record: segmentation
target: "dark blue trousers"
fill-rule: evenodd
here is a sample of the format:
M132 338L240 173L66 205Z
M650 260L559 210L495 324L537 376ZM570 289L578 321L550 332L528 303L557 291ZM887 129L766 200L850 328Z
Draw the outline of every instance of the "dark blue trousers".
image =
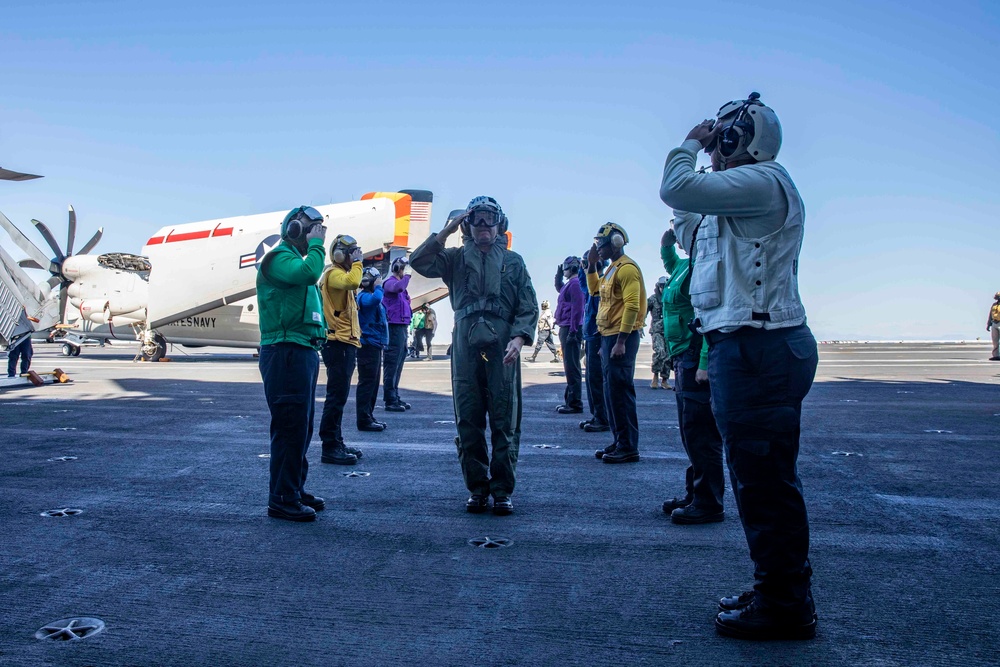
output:
M384 353L383 372L383 399L385 406L401 402L398 391L398 386L406 356L407 346L408 324L390 324L388 345Z
M367 425L375 421L373 414L376 403L379 385L383 351L379 346L363 344L357 353L357 359L358 379L356 391L356 416L358 426Z
M617 452L638 452L639 433L636 406L636 398L634 382L635 362L639 344L639 331L634 331L625 339L625 352L620 358L611 358L611 351L618 338L617 334L612 336L602 336L601 345L604 376L604 390L609 419Z
M709 382L697 383L696 377L701 351L701 338L696 336L696 343L673 359L678 420L682 444L691 464L686 471L686 499L697 507L710 511L722 511L725 480L723 461L723 444L712 410Z
M563 354L563 363L566 382L566 388L564 392L564 405L582 410L583 406L582 399L582 372L580 359L581 347L580 332L571 334L568 326L561 326L559 332L559 338Z
M28 372L33 354L33 349L30 337L30 334L26 339L8 352L8 377L15 377L16 375L18 360L20 360L20 374L25 374Z
M350 394L351 381L356 367L358 348L351 344L333 340L329 340L322 346L321 353L327 373L327 382L324 406L320 423L319 435L324 449L332 448L343 444L342 422L345 406Z
M279 343L260 347L259 363L265 396L271 416L270 429L270 502L289 502L301 499L308 470L306 455L313 432L315 394L319 369L319 358L314 349L291 343Z
M601 341L600 336L586 341L586 383L589 409L595 424L608 425L609 421L605 402L603 366L601 358Z
M817 344L808 327L803 326L769 330L744 327L730 333L709 332L709 374L713 409L723 440L734 494L755 570L755 590L760 604L781 611L798 612L811 601L810 581L812 572L808 558L809 528L801 481L797 473L802 402L811 387L818 363Z

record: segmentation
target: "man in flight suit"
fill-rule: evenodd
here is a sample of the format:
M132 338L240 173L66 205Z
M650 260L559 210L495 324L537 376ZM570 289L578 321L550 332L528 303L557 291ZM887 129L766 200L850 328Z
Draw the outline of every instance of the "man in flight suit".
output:
M536 295L523 259L506 247L507 219L496 200L490 197L476 197L462 214L450 220L440 232L430 237L412 253L410 260L414 271L428 278L441 278L448 288L451 305L455 313L451 362L453 397L456 415L458 454L466 485L471 494L466 504L467 512L480 513L487 511L489 495L493 496L493 512L501 516L513 513L511 495L514 489L521 428L521 375L519 357L521 347L532 342L538 319ZM461 226L463 236L462 248L445 248L445 240ZM492 459L486 441L487 415L491 429Z
M281 227L282 242L263 257L256 280L260 318L261 344L259 362L264 392L270 415L270 486L268 516L298 522L313 521L325 505L324 500L304 491L308 467L306 454L313 432L315 393L319 370L318 350L325 339L326 330L321 299L317 283L323 271L325 234L324 217L312 207L297 207L286 216Z

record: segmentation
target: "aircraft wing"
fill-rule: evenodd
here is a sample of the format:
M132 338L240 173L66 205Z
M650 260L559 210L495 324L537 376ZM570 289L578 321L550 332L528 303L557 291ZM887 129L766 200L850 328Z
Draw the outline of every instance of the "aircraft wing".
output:
M18 172L2 168L0 168L0 180L19 181L33 180L34 179L42 178L42 176Z

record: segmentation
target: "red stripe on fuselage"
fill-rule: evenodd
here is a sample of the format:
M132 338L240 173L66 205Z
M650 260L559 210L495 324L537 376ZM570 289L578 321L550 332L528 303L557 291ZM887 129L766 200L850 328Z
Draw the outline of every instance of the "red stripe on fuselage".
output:
M146 245L152 245L215 237L228 236L232 236L233 232L233 228L221 228L217 225L213 230L208 230L178 234L168 233L167 236L158 236L150 238Z

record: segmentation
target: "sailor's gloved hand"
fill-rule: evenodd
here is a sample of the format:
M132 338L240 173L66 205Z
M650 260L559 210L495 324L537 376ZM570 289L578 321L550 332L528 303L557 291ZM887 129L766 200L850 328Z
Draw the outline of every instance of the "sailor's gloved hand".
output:
M661 247L668 247L673 246L676 242L676 236L675 232L673 228L668 228L661 237Z
M699 383L707 383L709 378L707 370L699 369L696 372L695 380Z

